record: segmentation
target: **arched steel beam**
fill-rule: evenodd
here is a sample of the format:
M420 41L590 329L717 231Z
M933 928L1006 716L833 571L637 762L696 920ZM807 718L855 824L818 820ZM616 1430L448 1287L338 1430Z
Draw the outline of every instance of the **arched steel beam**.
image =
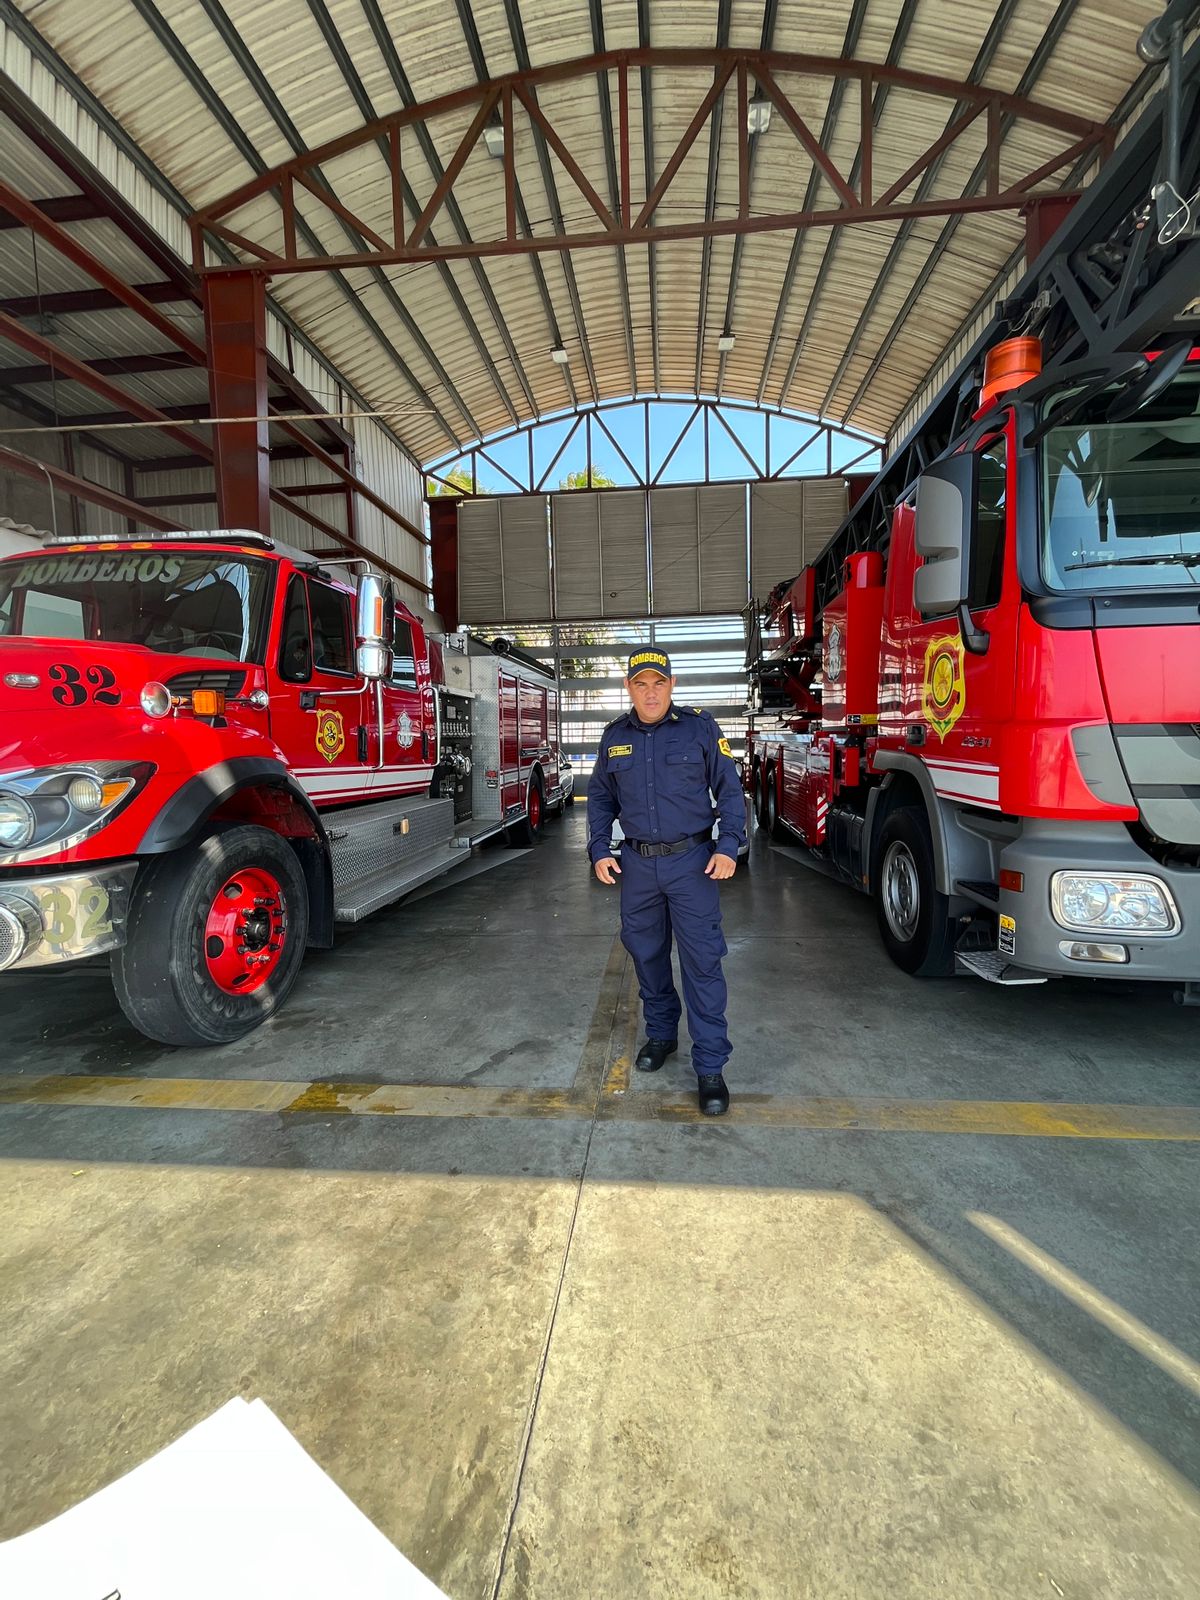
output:
M493 79L391 114L272 168L191 218L197 269L220 273L224 267L204 267L203 239L206 231L251 257L244 265L268 275L645 243L661 239L697 238L1019 208L1043 181L1089 152L1100 153L1112 146L1112 129L1021 96L893 65L759 50L648 49L607 52ZM646 196L633 197L623 162L621 205L615 212L605 205L537 99L538 87L632 69L711 69L714 81ZM747 190L748 135L744 122L738 128L739 203L736 216L706 217L701 209L684 223L659 224L654 216L690 148L715 112L724 86L750 76L839 197L834 206L797 212L751 215ZM474 149L492 107L506 108L502 163L506 193L516 180L511 117L520 104L539 147L551 146L595 222L530 237L518 228L512 204L505 206L505 226L492 238L431 245L428 231ZM394 193L399 188L402 131L444 115L467 113L466 132L416 224L410 229L399 205L382 234L328 193L322 164L371 144L390 152ZM872 193L871 103L877 94L899 90L963 104L964 113L881 193ZM842 173L778 80L782 74L855 82L863 109L863 138L852 182ZM905 199L904 195L946 148L978 123L985 127L988 182L982 192L957 197ZM296 235L297 185L359 231L365 246L354 254L300 255ZM999 146L1004 117L1017 117L1059 135L1064 145L1052 158L1000 185ZM273 192L279 202L279 224L267 241L238 234L229 220L248 203ZM617 138L626 149L633 133L628 102L619 96Z

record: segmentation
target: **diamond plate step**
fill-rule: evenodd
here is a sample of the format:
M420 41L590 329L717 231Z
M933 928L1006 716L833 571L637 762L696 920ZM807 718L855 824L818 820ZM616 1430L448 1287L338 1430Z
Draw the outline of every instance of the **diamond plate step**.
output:
M461 852L451 849L455 832L453 799L415 796L326 813L323 819L331 845L336 921L355 922L444 870L449 862L462 859Z
M999 951L976 951L956 954L956 964L962 970L988 982L1008 986L1041 984L1047 981L1046 976L1020 967Z

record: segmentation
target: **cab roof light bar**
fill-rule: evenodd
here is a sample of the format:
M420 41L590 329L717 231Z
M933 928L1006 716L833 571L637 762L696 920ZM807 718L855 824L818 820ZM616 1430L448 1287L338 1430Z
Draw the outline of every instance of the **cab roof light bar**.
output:
M275 549L275 540L256 531L241 529L211 529L152 532L115 537L110 534L84 534L58 535L44 541L43 548L86 545L116 547L166 542L215 543L256 546L269 549Z

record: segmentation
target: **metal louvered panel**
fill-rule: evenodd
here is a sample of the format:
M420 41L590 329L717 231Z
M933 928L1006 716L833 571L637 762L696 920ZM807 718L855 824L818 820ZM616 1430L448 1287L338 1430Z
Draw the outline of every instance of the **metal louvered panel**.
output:
M600 616L621 618L646 614L649 608L646 509L646 497L641 489L627 491L611 491L591 497L596 500L599 518L602 583Z
M846 518L848 511L848 490L845 478L807 479L803 482L802 565L810 564L815 560Z
M652 610L655 615L692 615L700 610L700 593L697 532L698 514L697 489L693 487L654 489L649 494L652 571Z
M462 498L458 506L458 557L459 619L467 623L506 618L499 505L495 500Z
M561 619L591 619L601 616L600 522L595 493L571 492L551 496L551 519L554 572L555 615Z
M504 598L504 618L508 621L544 620L552 614L547 523L547 501L545 496L514 496L498 500Z
M763 600L775 585L794 576L816 558L845 518L847 507L847 491L844 478L833 478L762 482L751 484L751 530L750 535L751 595Z
M764 599L777 583L796 574L804 564L802 539L803 505L803 486L799 480L752 483L750 493L751 515L750 543L751 593L757 599Z
M727 613L740 611L747 602L746 493L744 483L702 487L697 494L700 583L700 609L706 613Z

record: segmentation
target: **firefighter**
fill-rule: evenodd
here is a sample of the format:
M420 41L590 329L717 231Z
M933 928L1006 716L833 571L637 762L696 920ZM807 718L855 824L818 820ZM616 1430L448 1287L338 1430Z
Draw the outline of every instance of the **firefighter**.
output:
M731 1052L726 1023L726 985L720 962L728 950L722 935L718 883L735 875L739 847L745 840L745 810L739 775L728 745L712 715L698 708L677 706L671 697L676 683L667 654L649 647L629 656L625 685L633 706L604 729L588 790L589 855L599 882L609 887L620 876L622 941L637 970L647 1035L634 1063L640 1071L657 1071L676 1050L681 1004L672 977L672 934L678 949L701 1112L714 1117L725 1113L730 1099L722 1072ZM618 817L624 834L620 865L612 853L611 831ZM719 821L717 841L712 840L713 821Z

